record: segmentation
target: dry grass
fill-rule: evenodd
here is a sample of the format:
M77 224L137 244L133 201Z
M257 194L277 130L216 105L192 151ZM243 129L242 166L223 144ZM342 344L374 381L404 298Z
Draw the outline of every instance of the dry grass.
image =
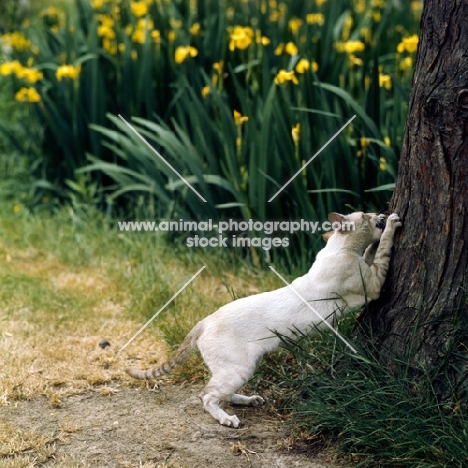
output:
M18 221L13 232L11 221L3 223L4 240L0 245L0 354L3 358L0 364L0 406L39 394L46 395L54 406L60 405L60 399L68 395L84 392L95 386L103 386L103 393L113 380L137 385L121 371L130 364L142 367L158 365L167 357L173 346L177 346L196 322L232 299L275 287L273 275L258 274L240 261L228 270L229 260L203 254L189 256L154 246L150 240L137 236L123 239L128 249L122 249L122 240L113 232L97 232L92 222L78 233L60 219L54 226L55 231L49 235L51 220L46 224L30 218ZM158 318L155 322L127 347L120 355L115 354L128 340L203 264L208 267ZM200 360L195 355L176 377L194 381L207 375ZM102 350L99 344L104 338L112 345Z
M2 468L18 468L34 466L33 463L39 464L44 462L53 456L56 450L55 443L59 436L47 435L37 433L33 431L27 432L21 431L7 424L0 421L0 455L2 463Z
M163 362L196 322L232 299L277 287L275 276L256 272L241 262L183 250L179 252L155 245L154 238L128 235L124 237L91 221L76 225L70 219L44 220L24 215L14 219L0 219L0 336L0 405L16 405L17 401L43 395L48 398L51 408L59 408L64 397L95 389L105 396L116 392L117 385L145 386L144 382L132 380L122 370L130 365L141 367L156 366ZM56 441L78 431L80 427L62 427L59 434L46 435L24 430L0 423L0 464L2 468L38 467L49 459L51 466L88 467L86 463L57 451ZM203 264L208 267L153 323L118 356L118 351L128 340ZM170 380L189 382L205 378L206 370L200 358L195 354ZM98 344L105 339L111 344L103 350ZM178 467L176 463L166 467Z
M4 261L0 266L6 277L17 280L21 294L10 294L6 306L8 313L2 315L0 343L0 354L4 357L0 366L0 404L7 404L16 399L29 398L36 394L44 394L57 403L63 396L88 390L93 385L101 385L122 377L121 369L126 366L127 355L115 356L117 345L124 342L130 333L141 325L137 321L129 319L126 310L127 298L109 278L92 271L75 271L46 253L33 255L2 247ZM166 358L168 348L164 341L148 334L138 340L138 345L157 362ZM107 339L112 345L102 350L98 345L102 339ZM57 304L69 305L71 310L57 311ZM28 296L21 285L27 285ZM49 298L51 307L46 309ZM35 306L40 301L41 309Z

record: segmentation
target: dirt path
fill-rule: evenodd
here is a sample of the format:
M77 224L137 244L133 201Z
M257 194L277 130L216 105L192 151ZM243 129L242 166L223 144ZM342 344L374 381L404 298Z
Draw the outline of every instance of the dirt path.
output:
M244 423L239 430L222 427L204 411L197 396L202 387L198 384L185 387L171 385L163 386L153 391L143 388L133 388L116 383L103 389L67 397L55 408L46 397L36 397L28 401L18 402L16 406L0 406L0 420L28 433L50 437L50 453L41 464L11 464L7 466L85 467L185 467L210 468L279 467L328 468L337 466L323 457L289 452L283 447L289 433L284 425L265 416L267 410L255 408L228 408L231 412L235 411ZM38 456L30 446L23 451L32 462ZM11 457L5 455L0 457L0 466L6 466Z

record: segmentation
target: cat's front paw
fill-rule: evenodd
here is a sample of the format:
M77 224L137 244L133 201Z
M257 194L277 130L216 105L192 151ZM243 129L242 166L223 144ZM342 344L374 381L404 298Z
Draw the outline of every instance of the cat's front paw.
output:
M394 229L398 229L397 228L402 226L402 223L399 217L396 213L392 213L392 214L388 216L386 224L386 226L388 226Z

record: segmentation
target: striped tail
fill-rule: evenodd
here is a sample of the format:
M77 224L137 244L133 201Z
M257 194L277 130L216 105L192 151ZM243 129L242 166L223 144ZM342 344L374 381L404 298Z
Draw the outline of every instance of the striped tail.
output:
M163 375L167 374L184 363L188 358L196 345L196 342L202 331L202 322L199 322L190 332L174 355L166 362L157 368L148 369L142 370L134 368L129 368L125 369L125 372L132 377L136 379L140 379L144 380L153 379Z

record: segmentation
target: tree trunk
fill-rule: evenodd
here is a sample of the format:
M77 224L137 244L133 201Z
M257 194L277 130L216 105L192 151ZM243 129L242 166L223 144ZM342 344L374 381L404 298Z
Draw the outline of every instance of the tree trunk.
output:
M390 202L389 212L396 212L402 218L403 226L397 235L392 263L380 299L371 304L361 317L360 321L375 347L381 363L396 371L400 357L414 368L436 371L449 358L459 374L468 374L467 347L462 343L468 334L466 330L460 335L460 324L466 325L468 290L467 274L468 254L468 0L425 0L423 9L418 49L406 128L395 191ZM456 357L465 359L463 364L453 362Z

